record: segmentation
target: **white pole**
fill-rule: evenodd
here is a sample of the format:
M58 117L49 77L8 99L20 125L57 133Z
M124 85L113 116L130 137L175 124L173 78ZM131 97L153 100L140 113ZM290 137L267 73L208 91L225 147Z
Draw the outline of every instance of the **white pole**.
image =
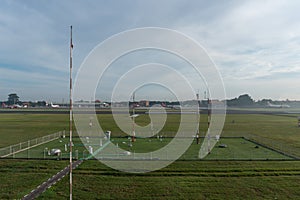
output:
M133 105L132 103L133 107L132 110L133 108L132 121L132 133L133 131L132 136L132 142L135 142L136 138L135 137L135 92L133 92Z
M200 105L199 94L199 90L196 95L197 103L198 107L197 112L197 124L198 122L196 137L196 144L199 144L200 143L199 139L200 141L200 129L199 131L200 127L199 129L200 123Z
M72 38L72 26L70 26L70 123L69 121L70 128L69 126L70 132L70 148L69 146L70 152L70 170L70 200L72 200L72 143L73 145L72 140L72 51L73 47Z

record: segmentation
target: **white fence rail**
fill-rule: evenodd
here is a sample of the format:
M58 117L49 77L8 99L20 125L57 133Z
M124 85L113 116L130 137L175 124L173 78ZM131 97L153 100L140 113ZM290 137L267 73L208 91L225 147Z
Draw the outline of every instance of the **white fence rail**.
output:
M26 141L27 142L22 142L18 144L13 145L6 147L0 149L0 158L4 158L9 156L26 150L40 145L51 141L56 139L62 136L64 132L65 131L61 131L52 134L41 137Z

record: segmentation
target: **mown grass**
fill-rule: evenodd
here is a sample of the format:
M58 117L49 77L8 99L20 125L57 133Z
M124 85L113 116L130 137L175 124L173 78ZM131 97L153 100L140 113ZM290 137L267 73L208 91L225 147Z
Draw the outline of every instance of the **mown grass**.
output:
M246 140L242 138L221 138L219 142L216 143L216 147L212 149L211 153L207 155L204 159L215 160L273 160L271 159L283 160L292 159L292 158L275 151ZM127 159L123 152L128 151L134 153L149 153L145 158L148 159L152 159L150 153L161 148L168 144L173 138L165 138L159 139L155 138L138 138L136 142L132 143L126 138L114 138L116 137L110 139L121 151L121 153L113 155L108 155L102 154L102 150L95 156L105 158L107 155L109 158L113 157L117 159L120 157ZM26 150L9 156L8 158L20 158L53 159L69 158L69 148L68 146L69 138L60 138L51 142ZM78 137L73 139L74 146L73 149L73 157L79 159L85 159L91 155L84 146L83 142L87 142L85 138L81 141ZM202 144L196 144L195 139L187 150L180 158L182 160L199 160L199 151ZM48 151L52 149L60 149L63 153L59 156L48 155ZM87 144L93 147L94 152L101 147L97 139L97 142L91 141ZM218 146L226 144L227 148L222 148ZM103 143L108 142L103 139ZM64 148L67 147L67 150Z
M109 168L96 161L85 161L79 168L74 171L74 199L199 199L298 199L300 195L299 185L300 179L300 161L177 161L165 168L155 172L135 175L116 171ZM300 157L300 136L296 117L252 114L248 115L237 114L227 116L222 136L247 136L269 146L273 146L284 151L290 151ZM67 165L67 161L19 160L2 160L0 162L0 199L19 199ZM0 147L6 146L53 133L57 131L68 130L68 114L48 114L10 113L8 114L0 114ZM41 195L39 199L68 199L68 177L64 179ZM105 115L99 114L100 123L104 130L111 130L117 134L121 133L116 124L112 122L112 115ZM170 133L177 129L179 118L175 114L168 116L168 122L163 131ZM206 115L201 115L200 126L202 137L207 127ZM137 117L137 123L147 124L147 119L140 118L139 122Z
M32 114L26 113L22 114L18 113L10 113L8 114L0 114L0 148L26 141L35 138L51 134L60 131L64 130L68 130L68 116L63 114Z
M6 160L2 159L0 162L0 199L21 199L25 195L52 176L62 169L67 165L66 161L55 162L46 160L9 160L11 159Z
M298 127L297 118L289 116L281 115L277 115L245 114L234 114L232 115L227 115L225 125L223 131L222 136L245 136L254 140L260 143L264 144L273 148L290 154L300 158L300 128Z
M295 156L300 157L300 135L296 117L286 116L251 114L234 114L230 115L227 115L224 128L221 136L245 136L258 142L279 150L286 152ZM68 114L36 114L24 113L10 114L0 114L0 148L26 141L31 139L50 134L59 131L65 130L68 132ZM114 136L126 136L115 123L111 114L99 114L98 116L99 122L103 130L111 130ZM168 116L166 124L161 132L165 136L172 136L177 130L180 119L179 115L173 114ZM204 136L207 128L207 115L201 115L200 122L200 132L201 136ZM142 115L136 119L136 123L140 125L147 125L149 122L149 117L146 115Z
M212 162L204 161L178 161L163 169L154 172L143 174L131 174L115 171L110 169L96 161L85 161L78 169L74 171L74 199L225 199L297 199L300 194L298 181L300 181L300 162L296 161L290 162L289 161L281 162L243 161L245 162L217 161ZM56 199L64 199L68 197L68 180L64 179L51 189L38 198L41 199L55 196Z

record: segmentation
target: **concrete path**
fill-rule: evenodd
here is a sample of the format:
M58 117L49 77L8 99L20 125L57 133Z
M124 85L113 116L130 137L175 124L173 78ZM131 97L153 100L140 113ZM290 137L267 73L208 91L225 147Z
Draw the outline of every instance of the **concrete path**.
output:
M68 174L69 174L70 168L69 170L69 166L66 167L55 175L47 180L47 181L38 186L36 189L32 190L29 194L26 195L21 199L26 200L31 200L36 198L41 194L48 188L50 187L58 181L59 181L65 176ZM73 162L72 167L74 169L78 167L83 161L84 160L78 160Z

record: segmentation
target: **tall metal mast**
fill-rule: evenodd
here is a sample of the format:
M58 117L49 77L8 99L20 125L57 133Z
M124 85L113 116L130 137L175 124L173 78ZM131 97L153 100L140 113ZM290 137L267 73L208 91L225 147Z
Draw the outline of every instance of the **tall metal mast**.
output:
M69 126L70 134L70 143L69 147L70 151L70 169L70 200L72 200L72 148L73 144L72 139L72 126L73 128L72 119L72 106L73 108L72 101L72 51L73 47L72 38L72 26L70 26L70 121L69 123L70 127Z
M208 123L208 127L207 132L208 130L207 138L208 136L208 151L209 155L211 153L210 140L211 138L210 133L209 129L210 131L211 115L211 108L212 108L210 96L209 89L207 91L207 114L208 120L207 118Z
M199 89L196 95L197 102L198 106L197 113L197 124L198 122L196 137L196 143L199 144L200 142L200 129L199 131L200 127L200 106L199 93Z
M136 141L135 134L135 116L136 118L135 111L135 92L133 92L133 97L132 95L133 100L132 109L133 114L132 115L132 135L133 133L132 138L132 142L135 142Z

